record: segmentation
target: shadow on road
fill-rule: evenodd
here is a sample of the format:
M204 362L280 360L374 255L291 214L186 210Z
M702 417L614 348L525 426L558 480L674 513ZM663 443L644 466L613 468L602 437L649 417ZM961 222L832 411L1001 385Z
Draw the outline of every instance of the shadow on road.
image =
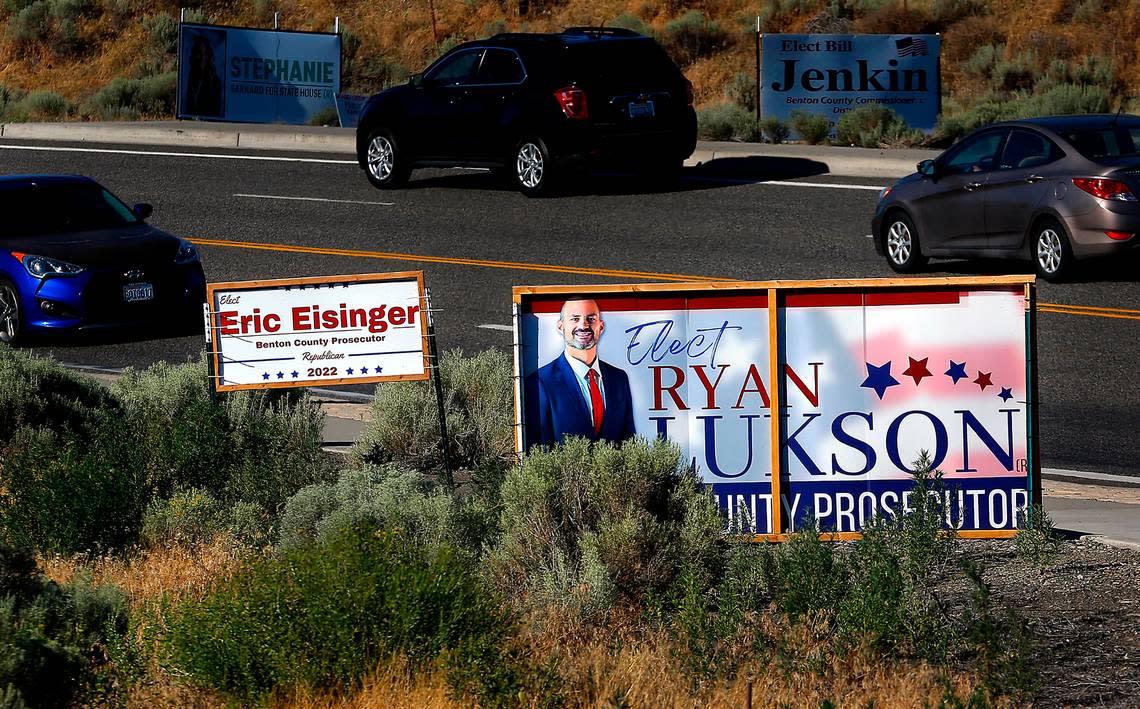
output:
M1110 282L1133 283L1140 282L1140 252L1108 258L1079 261L1061 283L1099 283ZM1030 274L1034 273L1034 265L1028 260L975 259L973 260L933 261L924 268L925 273L942 273L954 275L985 275Z
M629 170L601 170L581 175L563 184L557 196L651 194L699 191L774 180L786 180L828 174L827 164L809 159L751 156L736 158L720 158L682 170L680 180L663 180L658 175L639 173ZM516 188L507 174L497 170L432 170L413 174L405 189L464 189L515 192Z

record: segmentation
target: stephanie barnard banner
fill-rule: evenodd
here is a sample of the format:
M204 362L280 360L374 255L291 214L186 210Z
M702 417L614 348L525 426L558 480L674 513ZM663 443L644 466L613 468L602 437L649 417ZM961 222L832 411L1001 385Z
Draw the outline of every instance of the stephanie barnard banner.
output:
M182 23L180 27L177 117L259 123L305 124L318 112L336 109L336 97L340 89L341 38L339 34L252 29Z
M837 123L844 112L867 105L880 105L895 110L911 128L932 131L940 112L940 37L936 35L814 35L766 34L762 37L761 108L763 116L790 122L793 112L800 111L824 116L830 121L833 137Z
M1012 533L1035 492L1030 440L1032 379L1032 281L1021 276L986 279L822 282L571 288L516 288L519 386L520 449L553 444L570 435L618 441L634 436L664 436L678 443L731 516L745 509L759 534L792 531L811 513L825 531L856 532L877 514L892 515L910 507L911 469L923 450L945 474L947 522L964 531L996 536ZM774 459L780 470L779 511L773 509L772 471ZM779 411L777 439L773 435L772 411ZM781 441L774 457L771 441Z

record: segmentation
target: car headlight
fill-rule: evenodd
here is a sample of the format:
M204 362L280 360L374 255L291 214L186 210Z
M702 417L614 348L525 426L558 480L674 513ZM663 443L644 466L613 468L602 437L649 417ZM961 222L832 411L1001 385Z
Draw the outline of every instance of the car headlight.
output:
M74 264L53 258L22 253L14 252L11 254L20 261L25 268L28 274L35 278L41 278L51 275L72 275L82 272L84 268Z
M180 240L179 249L175 257L175 264L185 264L194 262L198 260L198 254L195 246L187 240Z

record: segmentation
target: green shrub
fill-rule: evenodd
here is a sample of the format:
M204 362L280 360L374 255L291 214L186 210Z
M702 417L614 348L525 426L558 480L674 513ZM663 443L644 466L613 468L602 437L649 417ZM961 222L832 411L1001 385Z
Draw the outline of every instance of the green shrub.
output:
M48 0L37 0L25 6L13 15L8 22L7 31L8 38L12 45L19 49L27 49L33 45L44 42L51 33L51 8Z
M1033 57L1026 53L1021 53L1009 60L999 59L994 65L991 75L991 86L997 91L1011 91L1028 89L1032 87L1037 73Z
M514 411L511 360L505 353L491 348L467 359L459 351L445 352L440 361L448 435L448 449L453 468L474 471L500 469L514 461ZM359 463L382 464L391 462L430 474L442 472L444 463L440 437L437 401L432 381L387 383L378 386L371 408L373 421L365 428L352 451L352 458Z
M230 393L215 400L210 396L204 362L175 366L159 363L142 372L127 369L115 383L113 390L125 407L127 422L139 433L147 483L158 497L170 497L176 490L198 488L208 490L227 506L239 501L257 504L274 515L289 497L303 486L327 480L331 474L331 463L320 447L323 433L323 414L307 393L284 390Z
M757 97L755 77L743 72L737 72L726 88L726 94L730 101L738 107L755 113Z
M508 706L517 703L531 675L521 658L508 647L514 624L509 614L452 553L445 549L431 556L402 535L365 526L347 530L320 544L287 551L279 558L259 558L217 585L207 597L181 605L169 617L169 645L174 663L195 682L224 692L240 702L250 703L273 692L301 688L350 689L379 662L404 654L415 668L442 661L454 689L477 699L482 706Z
M617 28L626 29L645 36L652 36L653 34L651 29L644 21L637 17L626 12L615 17L608 22L606 26Z
M20 120L48 120L64 118L74 110L73 105L60 95L51 91L34 91L29 93L16 103L8 108L9 115L18 116Z
M307 125L314 126L324 126L339 127L339 116L335 106L329 106L311 115L307 121Z
M17 546L65 554L86 550L123 548L138 539L146 497L146 490L138 461L137 440L123 430L120 420L107 416L94 425L87 441L68 434L56 434L46 429L21 428L3 452L3 464L0 468L0 488L6 491L0 501L0 529L6 542Z
M50 707L71 705L91 687L96 658L108 640L125 632L127 621L126 597L114 587L92 587L88 579L82 577L62 587L38 574L31 556L0 545L0 687L6 688L0 695L5 707Z
M708 583L719 560L722 525L719 509L692 471L682 462L679 448L664 441L631 440L619 447L577 439L556 447L527 454L521 467L508 472L501 491L501 537L488 556L488 567L499 588L521 606L547 601L589 619L603 613L616 601L640 603L650 594L662 594L685 568L703 583Z
M88 435L100 412L116 413L121 409L108 390L93 379L67 369L53 360L25 353L6 346L0 346L0 449L20 427L44 428L81 437Z
M664 48L679 65L684 66L692 63L697 60L720 51L727 43L727 34L716 21L709 20L700 10L689 10L682 16L667 23L659 40Z
M280 526L280 543L283 548L297 548L313 541L327 540L343 529L365 522L387 528L398 528L429 550L436 551L448 544L462 555L478 551L485 540L491 514L476 502L460 502L419 472L406 470L393 465L367 466L344 471L334 484L311 485L300 490L286 503Z
M975 656L982 690L990 700L1003 695L1017 699L1029 696L1036 685L1037 675L1032 663L1033 654L1033 635L1028 625L1010 609L1001 612L994 608L989 585L984 581L982 569L967 563L964 570L972 586L972 602L964 617L965 638Z
M900 115L890 108L877 104L866 104L842 114L837 124L837 139L838 143L867 148L895 147L901 145L913 145L922 141L925 136L921 131L911 129Z
M961 63L961 69L968 75L987 80L991 77L995 66L1004 59L1005 49L1005 44L986 44L978 46L970 57Z
M175 71L170 73L139 79L117 77L84 101L80 109L81 114L101 120L134 120L143 115L168 115L173 112L176 93L177 77Z
M789 138L791 131L785 122L778 118L772 117L767 117L760 121L759 128L764 141L775 144L779 144L784 142Z
M739 140L749 142L756 142L760 136L760 131L754 113L734 104L716 104L700 110L697 115L698 123L698 134L700 138L708 140Z
M791 122L793 130L798 138L811 145L825 144L829 142L831 128L828 119L824 116L802 111L793 111L791 115Z
M863 527L861 537L854 545L848 564L850 583L838 608L838 624L847 641L853 644L866 644L881 650L891 650L901 642L905 623L906 601L906 589L904 577L899 559L894 552L890 528L881 520Z

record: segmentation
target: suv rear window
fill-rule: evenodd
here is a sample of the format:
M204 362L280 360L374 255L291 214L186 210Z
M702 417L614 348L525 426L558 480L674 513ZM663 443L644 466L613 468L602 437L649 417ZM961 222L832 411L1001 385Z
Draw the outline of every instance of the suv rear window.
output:
M1133 157L1140 156L1140 128L1131 128L1117 127L1082 131L1076 131L1064 134L1065 139L1072 143L1079 153L1085 157L1094 160L1102 158Z
M621 40L592 42L587 44L571 45L567 48L570 64L576 72L587 78L613 80L617 74L626 77L635 77L642 80L674 80L680 72L667 55L652 39L628 40Z

